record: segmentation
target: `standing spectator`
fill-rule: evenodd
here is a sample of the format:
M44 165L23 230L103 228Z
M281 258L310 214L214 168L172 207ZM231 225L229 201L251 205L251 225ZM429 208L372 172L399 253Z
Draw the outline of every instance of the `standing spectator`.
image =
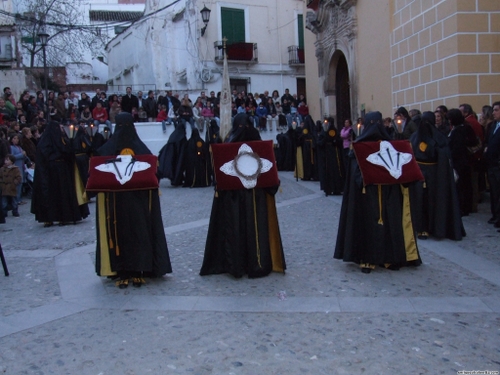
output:
M102 124L107 126L110 130L111 135L112 133L112 126L110 120L109 122L108 114L105 108L103 108L102 104L99 100L96 105L96 107L92 112L92 116L94 120L94 126L98 127Z
M0 168L0 189L2 196L2 204L3 216L7 218L9 203L12 208L12 213L14 217L19 217L18 208L17 191L19 186L21 186L22 178L19 168L14 164L15 158L13 155L9 154L5 157L3 167Z
M81 113L83 111L84 107L85 106L89 108L91 110L94 108L89 98L85 92L81 93L81 98L78 102L78 109L80 112Z
M345 166L345 170L347 170L348 164L348 157L352 142L355 140L355 133L352 127L352 120L347 118L344 122L344 126L341 130L340 135L342 139L343 143L343 158Z
M445 115L442 111L438 110L437 110L433 113L435 113L435 119L436 119L435 123L436 127L443 135L448 136L449 133L451 129L450 125Z
M467 148L473 146L476 140L475 134L471 127L464 125L464 117L459 109L450 109L448 113L448 118L453 129L449 132L449 145L451 153L452 166L458 176L457 182L457 186L460 208L462 216L468 216L472 209L472 202L473 196L471 178L471 167Z
M285 88L285 93L281 98L281 103L284 108L285 104L285 100L289 103L295 102L293 97L290 93L288 87L286 90Z
M101 90L97 88L95 91L96 94L95 95L92 99L91 103L89 105L91 110L93 110L96 106L97 102L101 100ZM83 92L82 94L82 100L83 98ZM87 97L86 93L85 96Z
M55 102L54 101L54 106L57 111L56 115L61 121L65 119L66 119L66 111L64 94L63 93L59 93L57 98Z
M131 87L127 87L126 90L126 95L122 97L121 103L121 107L124 112L132 113L132 108L139 108L139 102L137 96L133 95Z
M148 120L148 122L153 122L156 118L158 114L158 109L157 102L154 95L154 92L151 90L148 91L148 96L143 102L143 107L147 114Z
M9 136L10 146L10 153L14 156L15 160L14 163L20 169L22 179L22 183L25 183L24 168L26 156L26 152L21 148L20 143L20 137L19 133L13 133ZM21 203L22 185L19 185L17 189L17 201L20 205L25 203Z
M495 123L490 128L487 137L488 142L485 149L484 156L487 163L488 180L490 185L490 207L492 215L488 222L495 225L496 228L500 228L500 100L492 104L493 110L493 116Z
M410 117L408 111L403 107L399 107L395 114L395 119L397 126L398 130L396 134L396 139L409 139L413 133L418 129L417 125Z
M474 152L470 152L471 176L472 190L473 194L472 201L472 212L474 213L478 211L479 193L479 173L481 160L483 151L483 147L485 139L484 134L484 130L480 123L478 122L475 114L472 108L469 104L461 104L459 108L463 115L465 120L465 123L471 126L476 136L477 142Z

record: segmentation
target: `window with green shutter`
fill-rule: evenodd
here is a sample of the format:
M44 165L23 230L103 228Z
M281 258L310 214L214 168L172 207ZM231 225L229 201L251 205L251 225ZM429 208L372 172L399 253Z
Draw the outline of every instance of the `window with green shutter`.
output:
M245 24L244 9L238 9L221 7L221 11L222 37L227 39L227 44L229 45L234 43L245 42Z
M304 34L303 15L301 14L297 16L298 36L298 47L299 49L303 49L304 47Z

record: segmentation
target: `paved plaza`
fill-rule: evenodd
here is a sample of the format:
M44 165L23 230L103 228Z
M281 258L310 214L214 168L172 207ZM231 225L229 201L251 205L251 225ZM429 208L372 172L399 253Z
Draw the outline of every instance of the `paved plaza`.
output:
M424 265L395 271L377 269L370 274L363 274L356 265L333 259L342 196L324 196L317 182L296 181L291 172L280 172L282 186L277 196L278 212L288 270L285 275L275 274L260 279L236 278L226 275L199 276L213 196L213 188L173 188L166 179L161 181L162 214L174 273L151 281L141 288L118 289L111 280L96 276L94 269L95 243L95 203L90 204L91 216L77 225L43 228L29 212L29 204L20 206L20 218L7 217L7 224L0 225L0 237L10 272L10 277L0 277L0 374L156 375L171 374L211 375L234 374L262 375L273 374L455 374L459 371L482 370L500 371L500 233L485 221L489 219L487 196L480 206L480 212L464 218L467 235L461 242L428 240L418 242Z

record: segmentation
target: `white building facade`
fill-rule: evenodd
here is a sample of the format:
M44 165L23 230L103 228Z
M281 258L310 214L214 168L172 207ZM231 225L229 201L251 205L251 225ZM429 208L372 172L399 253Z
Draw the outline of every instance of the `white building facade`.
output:
M109 75L108 92L123 93L128 85L135 91L153 90L158 93L168 90L189 94L194 98L201 92L220 91L222 82L223 40L225 40L232 89L255 93L277 90L281 96L287 87L292 94L305 94L304 48L303 43L303 12L304 4L302 0L248 0L220 1L182 0L172 5L172 0L147 0L145 15L107 44ZM210 9L210 18L205 29L200 12L205 7Z

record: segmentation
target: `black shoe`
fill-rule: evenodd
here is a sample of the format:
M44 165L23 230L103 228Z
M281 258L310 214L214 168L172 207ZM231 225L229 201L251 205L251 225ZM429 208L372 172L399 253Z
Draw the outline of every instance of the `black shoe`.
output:
M118 281L117 280L116 284L119 288L120 289L126 289L128 286L129 280L127 279L122 279Z
M362 267L361 270L361 272L367 274L371 273L371 268L366 267Z
M13 212L13 216L16 217L20 217L20 214L17 212Z
M497 221L494 225L495 228L500 228L500 221Z
M488 224L493 224L497 222L497 221L496 217L492 217L488 220Z

